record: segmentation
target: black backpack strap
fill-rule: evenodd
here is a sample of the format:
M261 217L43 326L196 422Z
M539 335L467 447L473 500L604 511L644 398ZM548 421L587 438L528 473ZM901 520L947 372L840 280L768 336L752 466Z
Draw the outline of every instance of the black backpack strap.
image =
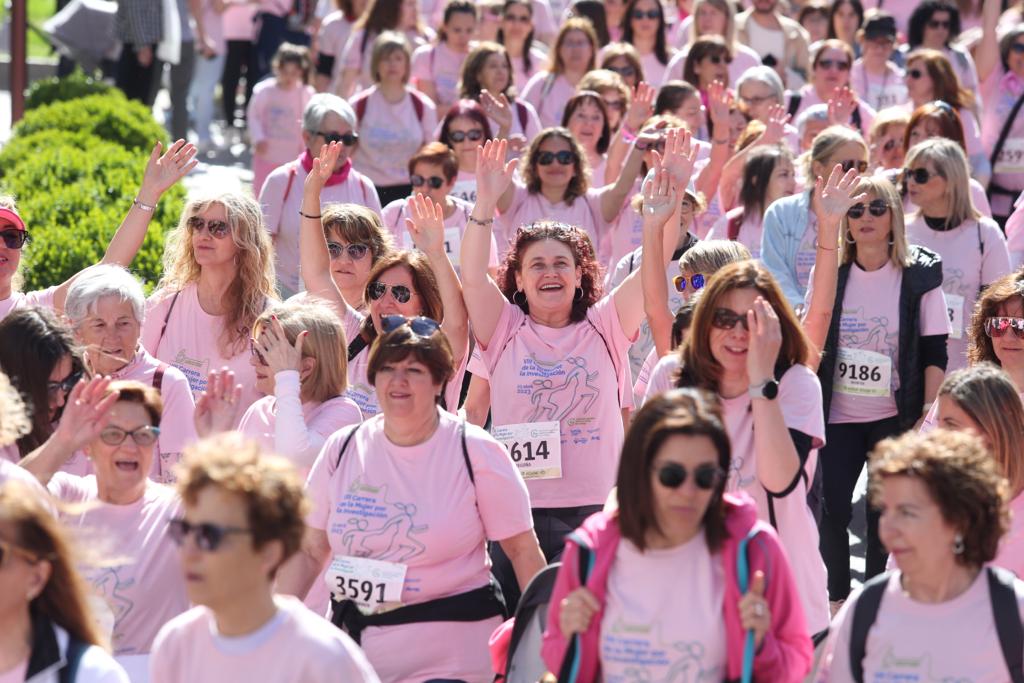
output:
M1019 603L1014 585L1016 576L1008 570L996 567L987 567L987 575L992 612L1001 649L1012 683L1024 683L1024 627L1021 622L1019 610Z
M153 354L155 355L159 348L159 346L166 331L167 326L177 300L181 292L180 290L174 294L162 325L161 330L153 350Z
M77 674L81 660L89 645L81 641L68 633L69 640L65 655L66 664L58 671L58 679L59 683L74 683L77 678Z
M797 111L799 110L802 99L802 94L798 91L794 91L791 95L787 112L790 117L795 117Z
M359 353L367 347L368 342L360 331L356 336L349 344L347 349L348 357L348 361L352 362Z
M880 607L891 573L887 572L875 577L865 583L861 592L857 598L853 608L851 633L849 644L849 660L852 677L856 683L863 683L864 679L863 662L866 652L866 643L869 630L876 620Z
M335 467L335 471L339 467L343 456L350 442L359 428L364 423L360 422L348 434L343 442L338 454Z
M466 435L466 420L462 419L460 423L460 434L462 455L467 469L468 475L475 488L475 477L474 472L468 452L468 449Z

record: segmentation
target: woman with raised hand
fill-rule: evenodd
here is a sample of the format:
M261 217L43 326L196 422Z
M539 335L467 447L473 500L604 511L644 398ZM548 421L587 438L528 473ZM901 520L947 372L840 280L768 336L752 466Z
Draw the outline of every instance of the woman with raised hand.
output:
M317 218L303 215L300 245L303 281L309 294L325 300L333 305L341 320L348 341L348 397L355 401L365 419L380 412L380 398L367 375L370 345L381 334L383 317L396 314L409 317L426 316L438 321L453 350L455 364L454 379L444 387L443 406L452 411L457 409L468 353L468 320L458 277L445 250L443 208L427 199L418 197L410 206L410 215L405 224L418 251L396 251L377 262L368 276L364 296L368 303L368 313L358 313L347 304L330 275L328 246ZM317 205L319 194L339 148L333 143L323 148L303 184L303 208ZM420 225L416 220L430 216L430 220ZM442 215L439 222L433 220L438 212Z
M437 140L449 147L456 155L458 163L458 173L455 185L450 193L471 204L476 200L476 148L484 141L491 138L492 128L483 107L476 100L461 100L450 108L443 119Z
M162 195L197 164L195 146L183 140L177 140L162 155L163 145L157 141L146 165L139 191L121 224L107 246L103 257L99 263L129 266L142 245L155 209ZM65 297L74 277L58 285L35 292L21 292L16 289L16 277L22 254L22 249L29 238L29 232L11 197L0 197L0 320L16 309L32 306L42 306L63 310Z
M843 102L845 106L841 110L840 118L835 123L853 128L865 136L877 112L857 93L850 91L851 71L854 61L853 49L843 41L836 39L828 39L815 46L811 56L811 75L810 82L798 91L791 93L787 104L787 110L794 118L813 105Z
M736 39L735 19L736 7L727 0L694 0L692 14L678 25L678 39L674 44L679 50L670 63L662 82L675 78L681 78L690 46L704 35L717 35L723 37L733 57L733 61L729 66L729 82L735 84L746 70L761 64L761 57L750 47Z
M491 385L493 431L506 446L527 480L541 547L550 561L562 550L563 536L600 508L611 488L623 435L622 402L630 390L628 347L636 339L643 314L640 274L636 270L608 295L602 293L601 276L593 245L585 232L576 226L544 220L521 226L516 232L496 284L487 274L488 243L498 199L510 184L516 164L505 161L506 141L488 141L478 152L478 197L462 247L463 291L472 326ZM644 193L644 227L660 226L674 217L678 226L678 197L688 181L694 162L688 135L670 131L661 171L647 182ZM495 571L508 595L515 593L509 563L500 552L495 552ZM663 253L670 253L675 245L676 229L668 230Z
M381 216L370 208L352 203L330 203L323 206L322 213L323 232L326 239L330 263L330 274L341 294L352 308L363 313L368 305L364 295L369 274L377 262L394 251L395 243L389 230L382 224Z
M530 103L516 96L519 91L513 80L513 65L509 54L504 47L497 43L485 41L477 44L470 53L463 64L459 84L459 98L478 101L488 117L500 131L507 130L509 137L519 140L517 144L523 147L541 130L540 120L536 111Z
M488 637L503 619L503 606L489 577L486 540L501 546L512 560L518 584L524 587L545 564L530 520L529 499L521 476L501 445L488 433L439 408L438 401L456 371L448 338L434 319L389 314L371 350L367 373L381 401L381 413L328 439L305 485L312 504L301 552L282 569L277 586L282 592L303 595L314 582L326 582L332 592L332 622L361 644L376 672L386 681L464 680L485 681L493 676L487 652ZM440 225L439 210L417 218L417 223Z

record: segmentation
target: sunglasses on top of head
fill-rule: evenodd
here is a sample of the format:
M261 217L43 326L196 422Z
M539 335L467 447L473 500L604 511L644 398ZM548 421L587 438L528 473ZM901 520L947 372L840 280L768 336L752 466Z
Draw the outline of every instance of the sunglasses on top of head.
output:
M1024 318L1012 317L990 317L985 320L985 324L984 328L987 335L992 338L999 338L1004 336L1008 330L1012 330L1015 336L1019 339L1024 339Z
M888 210L888 205L884 200L876 199L866 205L862 202L855 203L848 209L847 214L848 218L858 219L864 216L866 210L874 217L882 217Z
M705 275L697 273L689 278L689 282L692 290L697 291L703 288L705 284ZM683 275L674 276L673 283L677 292L686 292L687 284L688 279Z
M354 132L350 132L342 134L331 132L318 131L316 134L324 139L328 143L340 143L347 147L352 147L358 142L359 138L358 134Z
M721 480L723 472L718 466L707 463L698 466L690 472L680 463L670 462L662 465L654 470L661 485L671 489L677 489L684 484L688 477L692 475L697 488L704 491L712 490Z
M408 317L401 315L389 315L381 317L381 325L382 329L385 334L393 331L407 324L414 334L419 337L429 337L440 329L440 324L434 320L424 316Z
M168 522L168 535L177 546L183 546L186 538L192 536L197 548L204 552L215 552L229 535L236 534L248 534L253 532L249 529L210 523L191 523L182 518L174 518Z
M28 234L26 231L14 229L7 229L0 232L0 239L2 239L4 246L9 249L21 249L28 240Z
M410 288L404 285L391 285L378 281L368 284L367 291L370 299L375 301L380 299L390 290L391 294L395 301L402 304L407 303L414 294Z
M575 155L572 151L563 150L558 152L542 151L537 154L537 163L542 166L549 166L556 160L560 165L567 166L573 164L575 160Z

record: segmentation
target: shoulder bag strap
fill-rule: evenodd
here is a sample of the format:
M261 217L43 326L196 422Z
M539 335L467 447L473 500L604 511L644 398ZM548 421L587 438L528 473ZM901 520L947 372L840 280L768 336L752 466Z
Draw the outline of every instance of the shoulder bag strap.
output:
M155 355L159 348L161 342L166 330L171 314L181 292L179 291L174 294L162 325L160 333L156 343L153 349L153 355Z
M169 366L165 363L161 362L156 369L152 381L152 387L156 389L158 392L162 392L162 386L165 373Z
M1001 568L989 566L987 570L987 576L992 610L1001 650L1009 672L1012 683L1024 683L1024 627L1021 622L1019 610L1019 603L1014 585L1016 577L1009 571Z
M358 429L362 426L363 422L359 422L348 434L343 442L338 455L335 467L335 472L340 465L343 456L350 442Z
M863 662L866 652L866 643L869 630L876 620L880 607L881 602L891 574L887 572L873 578L864 584L853 608L851 632L849 646L849 661L853 680L857 683L863 683L864 679Z

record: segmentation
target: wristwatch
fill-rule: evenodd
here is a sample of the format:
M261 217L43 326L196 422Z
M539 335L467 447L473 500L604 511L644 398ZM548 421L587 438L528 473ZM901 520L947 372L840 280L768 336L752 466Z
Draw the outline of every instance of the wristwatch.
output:
M778 382L773 379L769 379L764 382L749 387L748 392L751 399L762 398L769 400L774 400L777 396L779 387Z

